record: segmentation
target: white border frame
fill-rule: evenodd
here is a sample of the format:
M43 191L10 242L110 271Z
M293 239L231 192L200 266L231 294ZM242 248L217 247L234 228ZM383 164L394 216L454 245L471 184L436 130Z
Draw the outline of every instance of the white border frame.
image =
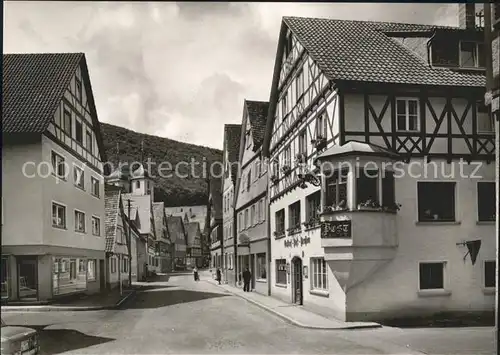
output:
M86 212L83 211L76 208L73 208L74 212L73 214L75 218L74 219L74 231L78 233L85 234L87 233L87 217ZM83 214L84 216L84 230L82 231L76 230L76 212L79 212Z
M420 97L397 96L395 99L395 105L394 109L395 109L394 115L396 119L396 123L395 132L413 133L417 133L421 132L422 122L422 114L420 108ZM397 114L397 101L399 100L405 101L405 107L406 113L405 118L405 122L408 127L404 130L399 129L398 125ZM409 101L417 101L417 130L412 130L408 129L409 125ZM387 110L386 112L385 114L387 114Z
M447 225L461 224L461 219L459 218L461 211L459 207L461 205L458 203L459 199L459 191L458 187L460 182L456 180L438 179L434 179L426 180L416 179L415 189L416 195L415 193L416 207L416 224L434 225L438 225L449 224ZM419 212L418 189L418 182L432 182L430 183L443 182L454 183L455 185L454 197L455 221L443 221L437 220L436 222L428 221L419 221Z
M51 219L51 223L52 227L61 230L68 230L68 220L67 215L68 207L66 204L59 202L55 200L51 200L51 215L50 213ZM56 204L65 208L65 226L63 227L55 226L52 221L53 216L52 214L52 210L53 204Z

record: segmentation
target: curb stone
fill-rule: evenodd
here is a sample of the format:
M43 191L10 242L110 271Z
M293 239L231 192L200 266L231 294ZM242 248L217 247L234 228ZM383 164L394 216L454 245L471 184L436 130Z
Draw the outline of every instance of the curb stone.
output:
M117 309L134 296L140 288L133 290L124 297L118 301L115 305L107 306L56 306L46 305L24 306L1 306L1 312L9 313L24 312L53 312L76 311L89 311L106 310L110 310Z
M247 298L239 294L226 289L220 285L215 284L207 280L203 280L206 282L214 285L222 289L255 305L256 305L265 310L276 315L289 323L301 328L319 330L343 330L366 329L382 328L381 324L367 325L356 325L341 327L328 327L312 326L303 324L267 306L262 304L257 301Z

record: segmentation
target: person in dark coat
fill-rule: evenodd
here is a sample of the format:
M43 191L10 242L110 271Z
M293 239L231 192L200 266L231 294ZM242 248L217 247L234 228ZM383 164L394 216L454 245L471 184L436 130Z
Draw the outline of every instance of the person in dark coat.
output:
M219 286L221 283L221 270L218 268L217 267L216 274L216 281L217 279Z
M250 287L251 275L251 271L250 273L248 266L243 273L244 288L243 286L244 293L245 292L250 292Z

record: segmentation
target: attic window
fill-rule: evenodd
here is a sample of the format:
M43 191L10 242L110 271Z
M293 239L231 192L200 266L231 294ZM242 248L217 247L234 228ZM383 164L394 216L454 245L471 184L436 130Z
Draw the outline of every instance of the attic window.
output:
M460 66L467 68L485 68L485 51L484 44L477 42L472 42L460 41Z
M448 40L437 40L433 41L431 50L432 64L436 66L450 66L457 67L459 64L459 56L457 48L459 43L457 41L446 39Z
M81 81L78 79L76 79L76 97L79 102L83 101L82 100L82 88Z

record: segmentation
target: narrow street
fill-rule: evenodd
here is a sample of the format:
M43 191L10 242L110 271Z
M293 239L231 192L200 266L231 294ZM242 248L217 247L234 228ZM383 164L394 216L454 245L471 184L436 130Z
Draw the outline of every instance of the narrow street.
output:
M240 298L226 293L217 287L204 281L194 282L191 275L178 274L173 276L167 281L151 283L122 309L110 311L9 313L2 316L9 325L26 325L40 330L43 354L104 354L108 353L121 354L211 353L270 354L401 354L408 344L411 349L430 354L493 354L493 330L489 328L407 329L388 328L350 331L326 331L302 329L286 323L279 318Z

